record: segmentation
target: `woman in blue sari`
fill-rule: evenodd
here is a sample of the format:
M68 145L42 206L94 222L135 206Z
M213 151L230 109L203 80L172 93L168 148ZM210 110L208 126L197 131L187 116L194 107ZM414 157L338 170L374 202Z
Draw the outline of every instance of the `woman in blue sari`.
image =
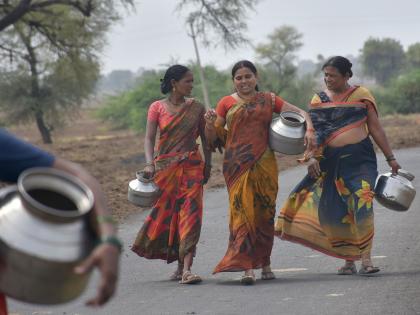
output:
M345 265L338 270L339 275L349 275L357 273L355 261L362 259L359 274L368 274L378 272L379 268L374 266L371 259L371 251L374 232L374 217L372 205L374 184L377 176L377 160L369 134L382 151L394 174L400 167L395 158L379 121L375 99L365 87L353 86L348 83L352 73L350 61L343 57L337 56L329 59L323 67L326 90L316 94L311 101L309 112L316 132L318 148L309 158L308 173L292 192L283 206L276 222L276 235L283 239L299 243L332 256L345 260Z

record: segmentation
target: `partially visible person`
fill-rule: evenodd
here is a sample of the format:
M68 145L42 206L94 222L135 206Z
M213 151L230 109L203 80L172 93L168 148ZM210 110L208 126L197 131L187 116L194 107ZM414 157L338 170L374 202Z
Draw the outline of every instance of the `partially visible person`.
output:
M305 136L305 144L311 149L315 141L311 119L306 112L289 103L272 93L258 91L257 81L258 77L257 70L253 63L245 59L235 64L232 69L232 79L236 92L228 96L223 97L218 103L215 111L210 109L206 114L206 135L209 145L214 148L220 146L225 148L223 167L223 172L229 194L229 209L230 214L229 225L230 234L228 248L226 254L216 267L213 273L240 271L245 271L240 281L244 284L251 284L255 283L254 269L262 269L261 280L275 279L275 275L272 271L270 258L274 239L274 226L275 206L278 189L278 173L276 160L273 152L268 145L268 131L274 113L279 113L283 111L295 111L306 117L307 130Z
M87 258L86 260L76 267L75 273L85 273L95 267L99 269L101 277L96 296L87 301L87 305L94 306L100 306L107 302L115 292L118 275L119 258L122 245L116 235L116 227L112 219L111 213L106 202L105 197L97 180L91 175L80 165L52 155L41 149L15 137L4 129L0 128L0 181L11 182L16 182L20 174L27 169L34 167L50 167L65 171L75 176L85 183L93 192L95 202L91 215L92 226L95 230L100 243ZM7 314L6 301L4 295L0 295L0 315Z
M168 96L151 104L148 113L147 126L145 140L145 149L146 165L143 172L149 178L154 177L154 181L162 193L153 206L151 213L146 219L135 240L132 249L137 254L148 259L161 259L169 263L178 261L178 267L171 276L170 280L178 280L183 284L192 284L201 282L201 277L191 272L191 268L201 230L203 206L203 186L209 179L211 168L211 152L203 144L204 162L199 151L199 146L196 142L197 138L201 137L201 143L205 144L204 125L204 116L205 110L202 104L192 98L188 98L191 94L193 87L193 74L187 67L180 65L175 65L168 68L161 83L161 92ZM158 147L155 159L154 152L156 135L158 128L160 133Z
M377 161L373 146L369 136L371 136L382 151L394 174L400 167L394 155L379 121L376 102L369 90L362 86L350 85L348 81L352 76L352 65L348 59L337 55L329 59L322 67L326 89L314 95L310 105L310 113L316 132L318 148L309 157L308 173L292 192L283 207L276 223L276 233L283 239L299 243L345 261L345 265L338 269L338 275L351 275L357 273L355 261L361 259L360 274L370 274L378 272L379 268L374 266L371 259L371 251L374 234L373 191L377 174Z

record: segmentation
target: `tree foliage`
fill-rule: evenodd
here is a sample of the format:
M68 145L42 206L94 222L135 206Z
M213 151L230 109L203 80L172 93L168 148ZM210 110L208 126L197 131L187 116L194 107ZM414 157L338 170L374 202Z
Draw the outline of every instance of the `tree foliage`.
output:
M412 68L420 69L420 43L416 43L409 46L406 53L407 59L407 64L409 69L414 69Z
M18 3L29 5L28 10L10 27L0 33L0 66L4 76L22 79L22 85L14 85L20 88L26 85L28 97L20 98L20 106L13 106L13 101L3 97L0 104L8 115L9 121L27 122L32 112L32 119L36 121L39 130L45 143L52 143L51 132L55 126L62 124L68 114L70 107L74 113L81 105L82 100L92 92L99 75L99 54L104 45L105 33L113 22L119 18L115 3L109 0L95 1L43 1L22 1ZM3 19L7 19L8 14L18 2L3 1L0 7ZM132 1L122 1L128 3Z
M268 42L264 44L259 44L255 49L259 62L261 62L267 70L266 71L273 87L271 89L274 91L279 92L288 87L296 75L297 68L293 63L296 58L295 54L303 44L301 40L302 36L293 26L283 26L275 29L268 37Z
M217 1L211 0L180 0L177 6L178 12L189 12L186 20L188 25L193 23L195 32L198 37L205 45L216 44L221 44L227 47L236 47L247 41L244 33L247 27L246 18L246 13L250 10L254 9L259 0L221 0Z
M389 38L380 39L370 38L365 42L361 52L361 56L364 74L375 79L380 85L385 85L398 75L404 67L405 61L405 54L402 46L399 41Z

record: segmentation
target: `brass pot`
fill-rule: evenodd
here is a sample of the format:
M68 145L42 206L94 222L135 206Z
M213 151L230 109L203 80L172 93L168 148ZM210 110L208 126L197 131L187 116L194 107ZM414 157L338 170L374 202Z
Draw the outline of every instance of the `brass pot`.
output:
M270 125L269 136L269 145L272 150L281 153L291 155L301 154L305 151L304 138L306 130L305 125L305 118L301 114L290 111L280 112L279 117L275 118Z
M150 207L153 205L160 195L160 191L154 182L152 178L146 178L143 171L137 171L136 174L136 179L130 181L128 187L128 200L132 203L139 206L144 207Z
M378 178L376 182L375 189L375 197L378 202L385 207L392 210L399 211L407 211L409 208L416 194L416 191L411 182L415 177L410 173L404 170L400 169L396 175L389 173L381 174Z
M89 255L93 247L93 239L92 234L87 225L85 217L91 210L94 202L91 190L76 178L64 172L50 168L32 168L22 173L18 179L18 185L10 186L0 190L0 291L13 298L26 302L41 304L55 304L67 302L79 296L85 288L89 278L89 274L80 275L74 274L74 267Z

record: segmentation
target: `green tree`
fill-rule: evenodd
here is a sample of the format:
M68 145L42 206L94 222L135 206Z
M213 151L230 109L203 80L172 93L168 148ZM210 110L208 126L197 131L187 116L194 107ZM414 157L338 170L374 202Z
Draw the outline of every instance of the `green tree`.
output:
M407 58L407 62L409 69L411 69L415 68L420 69L420 43L416 43L409 46L406 53Z
M21 20L24 19L33 14L43 14L48 17L50 10L59 6L66 7L76 14L82 15L85 17L90 17L98 7L113 6L112 0L104 0L100 1L92 0L82 0L84 1L76 0L17 0L13 1L5 0L0 0L0 31L1 31ZM133 4L133 0L121 0L121 3L126 4ZM38 21L38 25L43 25L43 29L48 27L47 23L43 23L42 21Z
M293 26L284 26L275 29L268 37L268 43L258 45L255 49L260 62L262 63L266 69L271 69L269 77L276 80L271 83L276 85L278 87L272 89L273 91L280 92L289 86L296 75L297 68L293 63L296 58L295 54L302 46L302 34L297 31Z
M2 71L24 79L22 82L31 81L28 86L30 93L26 103L21 99L20 109L11 102L5 101L1 102L2 106L11 117L19 117L14 111L22 111L22 106L26 106L25 113L32 113L32 118L36 123L44 143L52 143L51 132L54 127L62 123L70 107L74 110L81 106L81 100L93 92L94 84L98 77L99 71L98 53L103 47L105 34L112 22L118 19L118 14L112 1L104 0L92 7L88 17L67 3L74 2L50 1L39 1L32 4L54 4L26 13L9 28L0 33L1 46L0 51L5 58L2 58ZM27 115L22 115L21 121L27 121ZM55 88L62 93L59 95L53 91Z
M208 108L210 105L210 100L203 68L201 62L198 46L198 39L206 46L221 44L226 48L234 48L242 44L248 42L242 33L246 30L247 25L245 21L247 12L255 7L259 0L221 0L217 1L211 0L181 0L176 8L180 12L189 11L186 21L189 29L189 36L192 38L195 50L199 76L201 83L204 102Z
M365 42L361 52L361 57L364 74L375 79L380 84L385 85L398 75L404 67L405 60L405 56L403 48L399 41L389 38L380 39L370 38Z
M420 112L420 69L415 69L408 73L401 75L396 79L392 80L386 88L378 88L373 91L379 105L379 109L382 114L397 113L401 113L405 114L412 113L416 113Z
M138 80L138 85L132 89L115 96L109 97L104 106L98 112L98 117L106 121L111 122L114 127L120 129L128 128L138 131L144 131L146 125L148 108L151 103L163 97L160 91L160 79L163 75L163 71L145 71Z

